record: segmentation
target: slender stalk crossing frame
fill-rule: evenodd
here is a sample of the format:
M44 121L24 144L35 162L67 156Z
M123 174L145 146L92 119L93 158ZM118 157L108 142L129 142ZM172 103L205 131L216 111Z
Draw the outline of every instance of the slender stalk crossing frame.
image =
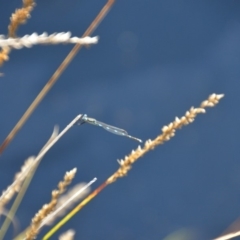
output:
M0 154L2 154L5 149L13 139L18 132L22 127L42 100L64 71L82 47L82 45L80 44L76 44L63 61L58 68L54 73L47 83L40 92L20 119L15 126L11 131L3 142L0 147ZM91 35L93 32L98 26L107 14L108 12L111 8L115 1L116 0L108 0L107 2L93 21L90 25L85 32L82 37L86 37Z

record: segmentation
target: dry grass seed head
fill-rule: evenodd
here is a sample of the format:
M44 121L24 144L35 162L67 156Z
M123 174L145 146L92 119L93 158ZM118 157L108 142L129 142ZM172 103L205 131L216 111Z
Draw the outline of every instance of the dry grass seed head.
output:
M26 234L26 240L31 240L35 238L38 233L39 232L41 223L43 220L45 218L55 209L59 196L64 192L66 188L72 181L75 176L77 170L75 167L74 169L66 173L64 177L64 180L59 183L58 186L58 190L53 190L52 193L52 197L51 201L47 204L43 205L43 206L36 214L32 220L32 224L30 225L29 229Z
M10 23L8 27L8 35L11 37L15 37L17 28L18 28L20 24L22 24L26 23L27 19L30 18L30 14L33 9L35 5L35 2L32 0L23 0L23 7L20 9L16 9L15 14L14 12L10 18Z
M69 190L68 191L68 192L63 195L60 196L58 200L57 204L55 208L55 211L50 214L42 223L41 226L48 225L52 225L57 218L66 214L67 210L72 207L75 203L80 201L80 199L83 199L90 191L90 187L85 188L87 184L85 183L80 183L78 184L77 184ZM82 191L80 190L85 189Z
M154 149L157 145L162 144L167 141L171 139L175 134L176 129L181 129L182 126L187 125L193 122L197 115L201 113L205 113L205 109L204 108L208 107L212 107L216 105L223 96L224 98L224 94L211 94L207 100L202 102L199 108L197 108L191 107L190 110L185 113L185 116L181 117L180 119L176 117L175 120L168 125L163 127L162 130L162 134L157 137L153 140L147 140L143 148L142 149L140 145L134 152L134 149L130 155L126 156L124 160L118 160L120 167L111 177L107 179L107 184L113 183L118 178L126 176L131 167L132 164L150 150Z
M15 14L14 12L10 18L10 23L8 27L8 33L9 37L15 37L16 35L16 31L19 25L22 24L26 23L27 20L30 16L30 14L33 9L34 8L35 4L34 0L23 0L23 7L20 9L16 9ZM8 47L4 47L0 52L0 67L4 62L9 60L9 56L11 49Z

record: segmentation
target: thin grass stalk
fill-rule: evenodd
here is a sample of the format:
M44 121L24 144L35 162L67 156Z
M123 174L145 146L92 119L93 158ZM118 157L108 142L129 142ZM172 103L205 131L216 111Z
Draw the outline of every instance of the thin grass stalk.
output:
M8 216L5 220L2 226L1 225L0 234L0 240L3 240L6 233L11 223L11 221L14 217L18 208L21 203L24 196L28 188L40 162L38 162L32 169L28 176L24 181L20 191L15 200L8 214Z

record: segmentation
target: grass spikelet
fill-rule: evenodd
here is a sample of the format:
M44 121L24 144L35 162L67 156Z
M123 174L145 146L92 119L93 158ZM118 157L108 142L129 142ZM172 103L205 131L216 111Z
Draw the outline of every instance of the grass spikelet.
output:
M14 38L16 37L16 31L19 26L20 25L26 23L27 19L30 18L30 14L33 9L35 5L35 4L34 0L23 0L23 5L21 9L16 9L16 10L12 15L10 18L10 23L8 27L8 36ZM0 67L4 62L9 60L9 55L11 50L12 49L8 47L4 47L0 52Z
M30 14L36 4L35 4L34 0L23 0L23 5L21 9L16 9L16 10L12 15L10 19L10 23L8 27L8 33L9 37L15 37L16 35L16 31L19 26L20 25L25 24L27 20L28 19L30 18Z

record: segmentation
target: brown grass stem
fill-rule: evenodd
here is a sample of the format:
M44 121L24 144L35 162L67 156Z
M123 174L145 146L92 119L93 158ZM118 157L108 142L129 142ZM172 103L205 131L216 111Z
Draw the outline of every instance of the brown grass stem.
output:
M22 127L33 112L45 96L55 83L67 67L78 52L82 47L82 45L78 44L76 44L57 69L49 80L26 111L11 131L3 142L0 147L0 154L2 154L5 149L13 139L18 132ZM104 18L112 6L114 4L115 0L108 0L107 2L93 21L90 25L85 32L82 37L85 37L90 36Z

